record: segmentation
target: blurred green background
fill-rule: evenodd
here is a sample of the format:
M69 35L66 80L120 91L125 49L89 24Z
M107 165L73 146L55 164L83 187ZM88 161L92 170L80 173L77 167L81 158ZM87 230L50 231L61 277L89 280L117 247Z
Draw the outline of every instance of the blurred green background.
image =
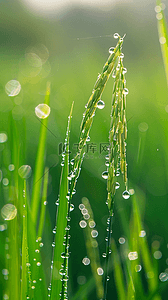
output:
M35 11L21 1L11 0L0 0L0 60L1 64L0 81L0 131L8 134L9 128L8 120L11 113L19 128L22 135L24 119L26 123L26 136L23 136L23 145L25 142L26 152L23 164L29 164L34 171L35 160L38 142L40 123L35 116L35 107L40 103L44 103L44 96L47 82L51 81L51 96L50 100L51 112L48 123L48 127L55 137L48 130L47 143L46 164L49 168L56 162L56 167L51 169L48 196L48 210L44 246L49 255L44 258L44 263L49 277L50 268L52 232L50 228L54 228L55 216L55 202L58 196L61 158L59 154L59 144L64 142L68 115L73 100L74 108L72 122L70 151L72 158L75 153L74 144L78 142L81 121L85 106L91 93L98 74L101 70L108 56L108 49L116 44L113 34L117 31L121 36L126 33L123 48L125 66L128 70L126 76L129 93L127 97L127 111L128 129L127 152L129 187L136 190L141 208L150 248L154 240L160 241L160 250L163 256L159 261L159 272L165 270L167 257L168 203L167 199L168 193L168 108L167 87L158 36L155 8L155 1L111 1L101 6L99 2L89 5L82 2L67 3L59 12L58 7L49 11L45 9L41 13L38 1ZM106 198L106 182L102 179L101 174L105 169L104 152L100 159L99 154L100 143L107 143L110 123L111 95L113 80L111 77L102 98L105 103L105 109L97 111L90 135L91 141L97 148L94 154L90 151L83 163L82 172L77 184L77 192L74 196L73 202L76 209L72 212L70 273L72 274L69 281L70 295L73 296L79 287L77 280L78 276L86 276L87 280L91 277L90 266L84 266L81 261L86 254L85 245L82 230L79 226L81 216L78 207L82 197L88 197L94 213L99 233L98 239L101 255L105 248L105 236L107 209L105 204ZM124 235L120 214L121 210L125 212L129 221L131 206L131 199L125 202L121 197L124 187L120 178L121 188L117 191L113 233L113 237L118 241L119 237ZM39 49L39 44L43 44L48 48L49 58L42 66L31 67L26 65L25 54L32 47ZM16 97L8 97L5 91L5 84L12 79L18 80L22 87L20 94ZM112 277L109 286L109 295L113 292L115 300L115 289ZM94 299L94 288L89 299ZM168 15L168 9L165 7L165 14Z

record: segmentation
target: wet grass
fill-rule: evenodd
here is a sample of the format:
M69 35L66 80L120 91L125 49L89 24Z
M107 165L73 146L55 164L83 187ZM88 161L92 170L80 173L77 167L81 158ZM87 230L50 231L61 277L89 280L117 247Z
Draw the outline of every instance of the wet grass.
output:
M96 289L94 299L110 299L113 295L108 295L109 283L109 274L114 278L116 293L116 299L124 300L137 299L148 299L161 300L162 289L166 289L168 276L166 272L159 273L157 262L153 257L149 248L141 216L142 214L139 204L140 194L138 190L129 192L127 178L126 147L126 96L127 92L123 67L123 60L121 56L121 50L123 41L120 37L116 48L110 50L110 55L97 79L85 110L79 133L79 144L75 158L69 162L69 151L71 120L73 113L73 104L70 112L62 157L59 196L56 200L56 222L53 231L54 238L50 243L53 253L50 260L50 254L43 253L43 239L46 219L47 192L50 170L45 164L47 125L48 118L42 120L35 167L33 174L33 182L29 179L31 175L29 166L25 164L25 149L17 125L9 115L9 133L8 137L12 159L15 168L10 174L10 184L2 184L2 207L11 202L17 210L17 214L14 218L14 211L7 211L1 226L2 246L6 248L2 256L5 260L3 264L3 290L0 292L2 299L34 299L51 300L78 299L89 300L91 292ZM102 175L107 181L107 205L109 214L107 227L106 248L103 260L99 253L98 244L95 238L97 230L91 224L94 220L92 208L87 198L83 198L83 204L88 213L82 213L83 229L85 233L85 240L88 257L84 261L86 265L90 262L92 275L88 281L74 294L69 290L69 283L71 276L69 269L70 254L69 250L71 239L70 240L71 213L74 208L72 201L75 192L77 180L80 174L85 153L85 146L89 140L89 136L96 110L104 106L101 96L109 77L115 71L112 101L111 124L109 137L110 147L107 169ZM111 238L112 233L114 201L119 168L123 174L125 189L123 197L126 201L132 193L131 219L128 223L125 211L121 211L121 223L126 237L119 240L119 247L117 247L115 240ZM159 23L159 31L160 37L166 37L165 28L165 23ZM43 261L47 258L51 262L50 271L45 271ZM44 103L49 105L50 88L48 84ZM10 160L4 150L3 161L5 166L10 165ZM163 56L166 70L167 68L167 55L163 47ZM103 198L102 205L106 202ZM24 132L24 120L22 126Z

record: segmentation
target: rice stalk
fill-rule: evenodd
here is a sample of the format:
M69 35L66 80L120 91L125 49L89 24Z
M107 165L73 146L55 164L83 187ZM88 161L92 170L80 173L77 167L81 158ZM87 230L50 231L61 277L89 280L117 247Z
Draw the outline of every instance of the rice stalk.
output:
M116 191L119 187L119 183L117 182L117 178L120 174L120 170L123 175L123 179L125 186L125 190L122 195L124 199L129 199L130 195L128 191L127 180L127 173L126 150L127 129L126 114L126 95L128 94L128 90L126 87L126 83L125 74L127 71L123 64L123 59L124 55L120 50L118 62L114 71L113 76L116 79L113 86L112 97L111 122L109 134L109 153L106 158L107 160L107 171L102 173L102 177L107 180L107 204L109 212L109 216L107 222L106 252L105 256L105 267L104 290L104 299L106 299L107 293L108 271L110 248L112 228L112 224L114 205L114 199ZM119 40L121 40L120 36L118 35Z

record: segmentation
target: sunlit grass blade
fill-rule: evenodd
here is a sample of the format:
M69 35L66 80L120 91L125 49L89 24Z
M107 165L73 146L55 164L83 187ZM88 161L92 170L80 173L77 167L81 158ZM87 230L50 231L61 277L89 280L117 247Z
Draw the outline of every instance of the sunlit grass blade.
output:
M112 251L112 256L114 264L114 277L116 285L118 297L119 300L125 300L126 298L126 289L124 281L123 272L123 270L121 264L119 253L118 253L116 245L114 239L112 239L111 247Z
M164 4L159 0L156 1L157 5L155 9L157 13L156 16L157 17L159 40L161 47L162 54L164 65L166 75L167 83L168 85L168 36L166 20L164 13L162 8Z
M40 202L41 188L42 182L42 178L44 171L44 166L45 158L44 160L45 155L46 139L47 130L48 118L46 118L41 121L40 133L38 147L36 159L35 170L34 178L33 183L32 200L31 204L32 214L32 220L36 226L37 221L39 206ZM45 99L44 103L48 105L49 105L50 93L50 85L48 82Z
M149 292L153 292L156 288L158 286L159 280L159 275L156 268L155 269L152 263L151 256L147 242L146 235L143 236L139 236L143 231L142 232L143 227L141 219L141 215L136 198L136 194L135 194L131 197L133 197L133 208L134 222L136 222L137 228L137 235L136 239L137 239L139 245L139 249L141 254L142 263L146 274L148 284L148 288ZM152 299L157 300L161 299L159 295L157 295Z
M64 260L61 256L65 249L65 245L63 245L64 239L64 235L66 234L66 230L65 229L67 225L68 202L68 200L66 197L68 193L68 182L69 164L68 166L69 160L69 137L71 122L73 106L73 103L72 105L69 117L67 130L66 135L65 149L63 155L63 159L64 157L63 163L60 182L59 199L59 205L57 206L56 221L56 225L55 246L53 249L53 262L51 278L51 300L60 299L59 296L60 293L62 288L61 276L59 272L60 272L61 266Z
M45 218L46 205L44 205L47 198L47 193L48 181L49 173L49 169L50 168L46 167L44 173L43 188L42 195L42 199L41 203L42 203L40 215L39 227L38 230L38 237L42 237L43 233L44 224Z

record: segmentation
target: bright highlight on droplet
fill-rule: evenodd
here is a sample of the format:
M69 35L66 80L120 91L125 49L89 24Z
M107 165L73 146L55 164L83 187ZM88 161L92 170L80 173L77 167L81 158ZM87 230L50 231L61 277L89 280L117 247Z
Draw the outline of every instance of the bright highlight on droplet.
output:
M10 164L8 167L9 171L13 171L15 168L14 164Z
M5 90L8 96L15 96L19 94L21 89L21 84L16 80L10 80L5 86Z
M16 217L17 213L17 208L12 204L7 204L3 206L1 210L1 215L3 219L8 221L14 219Z
M147 231L144 230L140 231L139 236L140 237L145 237L146 236L146 232Z
M104 101L100 100L97 102L97 107L98 109L102 109L106 106L105 105Z
M136 265L135 267L135 271L138 272L140 272L142 270L142 266L140 265Z
M161 12L161 8L158 4L156 7L155 5L155 12L157 13Z
M28 165L23 165L18 169L18 173L20 177L24 179L28 179L31 175L32 171L31 167Z
M138 259L138 255L137 251L133 251L135 252L129 252L128 256L129 260L134 260Z
M97 225L96 224L94 220L90 220L89 223L89 227L91 228L93 228Z
M8 178L3 178L2 182L4 186L6 186L10 183L9 182Z
M96 238L98 235L98 231L96 230L92 230L91 232L91 236L94 238Z
M165 272L161 272L163 273L160 273L159 277L160 281L164 282L168 280L168 274Z
M4 133L0 133L0 143L3 143L7 141L7 135Z
M117 33L116 33L112 36L116 39L119 38L119 34Z
M124 237L120 237L119 239L119 243L122 244L126 243L125 242L125 238Z
M159 41L161 45L162 44L165 44L166 42L166 38L164 37L160 37Z
M87 225L86 221L82 220L81 220L79 224L81 228L85 228Z
M86 257L84 259L83 257L82 263L85 265L89 265L90 263L90 259Z
M163 16L162 13L157 13L156 16L157 19L160 20L164 17Z
M46 104L39 104L35 109L35 114L36 114L38 118L43 119L47 118L49 116L50 112L50 107Z
M104 171L102 174L102 178L105 179L109 178L108 177L108 171Z
M130 198L130 193L126 190L122 193L122 197L126 200Z
M104 272L102 268L100 267L96 269L98 270L97 271L98 275L103 275Z

